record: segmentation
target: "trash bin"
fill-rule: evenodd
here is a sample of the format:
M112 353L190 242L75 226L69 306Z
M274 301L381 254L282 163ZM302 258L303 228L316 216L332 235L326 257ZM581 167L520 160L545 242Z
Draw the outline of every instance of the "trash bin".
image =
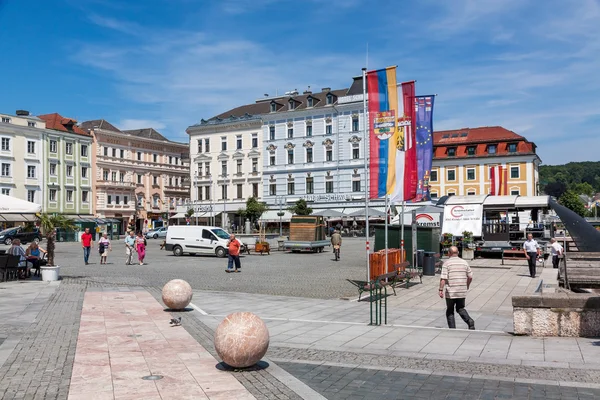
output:
M435 276L435 262L436 264L435 252L424 252L423 263L423 275L428 276Z
M425 251L421 249L418 249L416 253L417 264L415 265L418 267L423 267L424 259L424 253Z

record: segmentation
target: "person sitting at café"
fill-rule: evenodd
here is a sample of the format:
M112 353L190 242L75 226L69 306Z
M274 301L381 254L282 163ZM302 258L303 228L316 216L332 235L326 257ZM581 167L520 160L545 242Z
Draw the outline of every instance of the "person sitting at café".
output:
M31 274L28 267L27 269L27 261L26 254L25 250L21 246L20 239L12 239L12 245L9 249L7 253L14 256L20 256L20 261L18 265L20 267L25 267L25 271L19 270L19 279L24 279Z
M36 270L35 275L39 276L40 271L40 267L45 264L44 256L47 252L43 248L39 247L39 244L35 242L31 242L26 251L26 257L28 262L32 264L32 268Z

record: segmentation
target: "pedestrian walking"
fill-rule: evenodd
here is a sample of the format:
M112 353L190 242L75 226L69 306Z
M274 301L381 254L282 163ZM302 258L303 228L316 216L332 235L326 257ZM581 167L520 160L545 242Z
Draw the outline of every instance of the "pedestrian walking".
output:
M135 245L136 241L135 234L133 230L130 230L127 235L125 239L126 251L126 258L125 265L131 265L133 262L133 254L135 251Z
M145 254L146 244L146 240L143 236L142 232L138 230L137 235L135 242L135 247L138 254L139 265L144 265Z
M342 237L339 231L338 230L334 230L333 234L331 236L331 243L333 247L334 250L335 260L338 261L340 257L340 250L342 242Z
M234 234L231 234L228 244L228 265L226 271L227 273L236 272L241 272L241 267L240 256L239 256L241 244L236 238ZM235 263L235 270L232 269Z
M559 264L560 258L564 251L563 246L558 243L554 237L550 241L550 247L551 251L553 268L559 268Z
M100 264L106 264L108 253L108 252L112 250L111 242L110 241L107 236L107 235L106 231L99 240L98 243L98 248L100 256Z
M456 329L454 311L455 310L467 325L470 330L475 330L474 320L469 315L465 308L466 296L469 288L472 281L473 275L469 264L458 256L458 248L455 246L451 246L448 253L449 258L442 266L441 276L439 290L439 296L446 299L446 315L448 327L452 329Z
M531 233L527 235L527 240L523 243L523 248L526 258L528 261L529 270L531 278L535 278L536 274L536 262L537 258L540 254L540 247L537 241L534 240Z
M89 228L85 228L85 230L81 237L81 241L84 255L84 259L85 265L89 265L89 261L90 253L93 241L92 235Z

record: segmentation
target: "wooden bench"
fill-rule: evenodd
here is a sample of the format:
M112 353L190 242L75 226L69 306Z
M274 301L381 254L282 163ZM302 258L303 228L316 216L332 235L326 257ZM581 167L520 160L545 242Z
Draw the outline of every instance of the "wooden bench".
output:
M502 261L501 265L504 265L504 260L523 260L527 261L526 254L522 251L524 250L503 250L502 253Z

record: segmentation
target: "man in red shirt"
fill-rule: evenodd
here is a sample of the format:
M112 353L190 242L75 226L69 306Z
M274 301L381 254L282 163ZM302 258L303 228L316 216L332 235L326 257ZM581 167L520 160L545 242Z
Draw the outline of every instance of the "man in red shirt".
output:
M81 237L82 249L83 247L85 265L89 265L89 258L93 240L92 239L92 235L89 228L85 228L85 232L84 232Z
M228 244L228 266L226 271L227 273L234 272L241 272L241 266L239 254L240 252L240 242L236 239L235 235L231 234ZM233 265L235 262L235 271L233 271Z

